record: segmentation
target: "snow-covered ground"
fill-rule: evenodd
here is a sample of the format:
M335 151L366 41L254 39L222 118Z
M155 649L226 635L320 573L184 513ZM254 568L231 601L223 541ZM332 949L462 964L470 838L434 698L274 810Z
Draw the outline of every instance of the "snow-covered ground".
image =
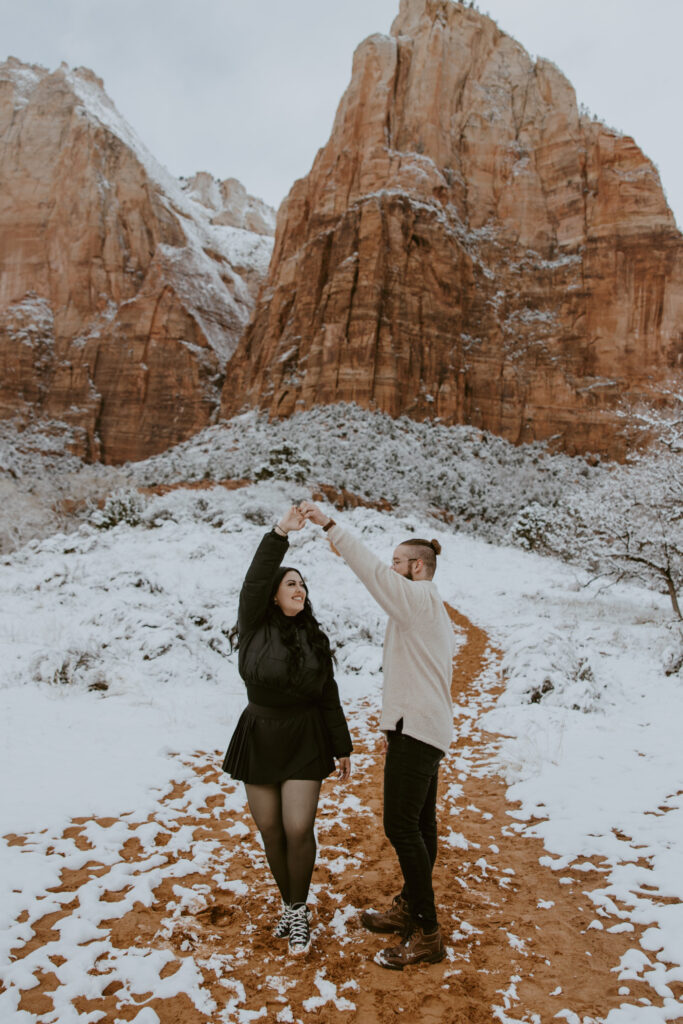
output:
M246 698L225 636L234 622L239 585L260 536L289 502L305 496L303 488L270 480L239 490L177 491L142 502L136 527L123 523L105 531L91 526L31 543L0 562L0 768L3 780L0 835L32 834L30 846L0 845L0 962L20 937L19 911L46 912L34 902L55 880L64 863L56 842L73 817L115 816L152 809L196 752L223 749ZM581 572L549 559L435 527L434 519L358 509L334 516L385 558L407 533L439 538L444 547L437 578L444 599L486 630L504 653L508 687L485 725L507 737L498 754L521 818L541 819L528 827L542 838L557 871L580 858L600 856L608 870L598 898L624 919L649 925L642 942L657 965L656 985L664 996L670 983L683 977L683 881L683 756L680 739L683 704L682 672L667 676L668 650L677 639L668 600L641 588L587 583ZM383 615L316 529L311 526L293 537L287 562L302 568L317 614L337 647L339 684L346 705L379 698ZM671 1019L650 1006L609 1015L614 1024ZM634 949L620 977L643 971L644 952ZM95 848L87 857L108 857L94 826L88 836Z

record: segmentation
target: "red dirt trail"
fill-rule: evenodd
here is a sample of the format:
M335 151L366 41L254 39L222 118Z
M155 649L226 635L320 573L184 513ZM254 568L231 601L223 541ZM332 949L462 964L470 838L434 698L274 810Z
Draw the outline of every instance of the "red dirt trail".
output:
M133 992L114 977L95 997L75 996L73 1006L81 1013L102 1012L105 1024L133 1020L144 1006L152 1007L163 1024L263 1021L386 1024L399 1020L429 1024L491 1024L495 1021L543 1024L570 1009L582 1024L604 1019L612 1008L647 1000L653 1007L663 1003L645 983L628 981L628 994L614 969L624 952L638 945L638 932L610 933L606 929L620 920L599 909L603 930L588 929L597 913L587 894L603 884L605 867L596 862L592 871L563 868L561 877L539 862L546 852L538 839L528 837L506 798L506 785L491 766L498 738L477 730L478 713L493 702L499 682L482 691L481 674L495 679L499 657L485 633L455 611L448 611L464 637L453 676L457 738L442 766L439 795L440 851L433 875L437 904L449 957L442 963L400 973L384 970L372 962L373 953L396 939L366 933L358 923L357 908L387 905L399 887L397 861L381 829L382 756L373 742L356 742L355 771L347 787L326 780L317 824L319 859L314 876L314 940L306 958L289 958L286 943L269 937L279 906L248 811L220 813L236 784L220 773L221 752L198 756L193 768L214 790L200 810L182 811L185 782L159 802L182 809L151 844L134 837L123 844L120 857L143 870L150 855L159 853L167 865L194 858L194 845L205 841L226 855L229 866L220 876L221 852L180 878L183 888L198 894L179 908L177 878L165 877L153 891L150 907L138 902L124 916L102 922L114 949L167 950L168 960L159 977L169 978L193 957L210 1010L201 1011L183 992L162 999L156 992ZM17 961L57 937L56 925L77 912L82 886L96 877L105 890L101 898L115 904L126 892L106 888L110 866L92 860L79 870L64 871L54 892L68 899L59 910L33 922L26 942L12 950ZM54 971L37 972L35 987L22 989L19 1006L41 1024L50 1017L61 982ZM81 849L89 849L82 818L64 832ZM174 834L190 828L194 842L174 847ZM99 977L111 969L102 958L88 973ZM377 723L368 707L361 734ZM114 820L97 819L105 829Z

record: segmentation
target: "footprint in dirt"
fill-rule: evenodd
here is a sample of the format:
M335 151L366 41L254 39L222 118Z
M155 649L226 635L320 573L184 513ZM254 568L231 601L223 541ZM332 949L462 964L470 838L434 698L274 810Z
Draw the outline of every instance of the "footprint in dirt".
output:
M199 922L205 925L210 925L216 927L227 927L233 920L237 911L234 906L216 904L201 911L194 915Z

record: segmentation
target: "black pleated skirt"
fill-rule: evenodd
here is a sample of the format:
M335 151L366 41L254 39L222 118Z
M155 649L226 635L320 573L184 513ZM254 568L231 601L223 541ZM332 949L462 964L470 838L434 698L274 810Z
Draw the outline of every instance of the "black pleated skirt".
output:
M315 705L302 705L286 707L267 707L249 703L239 719L229 744L222 766L223 770L234 778L249 784L273 784L292 779L321 780L331 774L335 767L330 740L319 708Z

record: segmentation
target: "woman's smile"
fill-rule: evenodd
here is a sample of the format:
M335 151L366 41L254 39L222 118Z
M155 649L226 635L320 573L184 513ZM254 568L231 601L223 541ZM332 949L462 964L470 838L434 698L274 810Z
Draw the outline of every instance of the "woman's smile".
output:
M294 616L303 610L307 593L301 577L296 570L290 570L284 576L275 594L275 602L286 616Z

